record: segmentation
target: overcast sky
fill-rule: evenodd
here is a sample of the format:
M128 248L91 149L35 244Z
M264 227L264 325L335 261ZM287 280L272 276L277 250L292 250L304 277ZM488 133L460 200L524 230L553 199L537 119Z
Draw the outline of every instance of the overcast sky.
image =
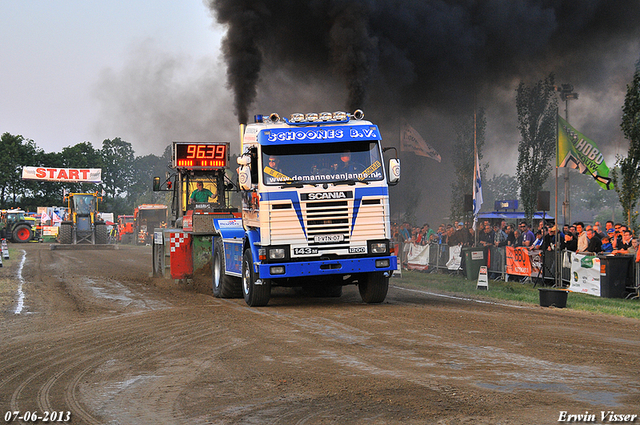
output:
M226 68L220 53L220 41L224 33L202 0L170 1L113 0L108 2L69 0L0 0L0 132L24 136L49 153L87 140L100 149L103 140L119 137L133 145L136 155L160 154L172 140L226 140L236 144L238 138L237 119L234 115L232 96L226 85ZM548 72L556 71L558 83L571 82L581 97L571 105L572 124L597 142L611 165L616 153L626 153L626 144L619 130L619 118L626 85L631 80L634 64L640 52L637 38L599 44L597 54L583 56L584 62L551 63L484 89L477 102L486 107L488 124L484 159L490 164L489 175L504 173L514 175L518 141L514 90L521 78L543 78ZM259 87L257 101L249 114L276 112L283 114L303 112L305 107L335 110L344 108L344 87L332 81L307 81L305 86L294 88L289 75L272 72L268 74L269 82ZM451 142L450 128L444 132L441 116L426 109L413 113L411 123L442 155L444 164L449 164L452 153L445 150ZM370 113L366 116L383 127L390 126Z
M132 143L137 154L162 153L165 143L159 140L157 145L139 139L139 134L129 128L130 123L114 118L115 99L126 83L140 85L159 77L150 74L142 81L129 82L123 74L141 65L149 69L149 61L173 62L174 71L171 80L191 80L196 65L205 62L214 64L219 55L219 45L222 32L211 27L214 22L208 9L201 0L157 0L152 2L137 0L114 0L102 2L74 0L0 0L0 113L0 131L31 138L48 153L89 140L99 149L103 139L119 137ZM208 67L209 72L222 72L220 83L224 85L223 68ZM141 122L143 128L149 124Z

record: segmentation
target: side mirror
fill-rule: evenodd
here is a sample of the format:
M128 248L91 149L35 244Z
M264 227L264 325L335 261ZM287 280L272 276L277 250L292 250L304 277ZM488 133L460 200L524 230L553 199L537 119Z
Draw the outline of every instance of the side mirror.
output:
M238 179L239 185L242 190L249 190L252 188L251 171L250 167L247 165L242 165L237 169L238 175ZM238 162L240 163L240 158L238 158Z
M160 191L160 177L153 177L153 186L152 190L155 191L153 192Z
M238 157L237 160L238 165L245 166L249 165L251 162L251 157L248 155L242 155Z
M393 185L397 184L400 179L401 170L400 165L400 159L396 158L393 158L389 160L388 174L389 172L388 179L388 184Z

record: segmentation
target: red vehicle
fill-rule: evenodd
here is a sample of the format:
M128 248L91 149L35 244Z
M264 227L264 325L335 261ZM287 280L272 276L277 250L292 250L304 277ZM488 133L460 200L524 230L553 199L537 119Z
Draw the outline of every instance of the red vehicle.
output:
M156 228L167 228L168 212L168 206L161 204L143 204L134 209L134 223L135 243L138 244L150 244L153 237L155 227Z
M117 227L118 231L117 236L117 242L125 244L130 244L134 239L133 235L134 233L134 215L119 215L118 218L118 222Z

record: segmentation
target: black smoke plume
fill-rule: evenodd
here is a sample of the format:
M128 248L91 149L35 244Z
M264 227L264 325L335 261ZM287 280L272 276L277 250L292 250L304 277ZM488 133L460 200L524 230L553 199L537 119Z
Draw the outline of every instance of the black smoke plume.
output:
M599 64L588 63L594 50L610 49L612 40L622 43L639 36L640 4L637 0L606 1L542 0L438 0L208 0L219 22L228 28L223 48L227 66L228 85L233 89L236 113L240 122L246 122L249 108L255 100L259 85L270 83L262 77L275 71L287 73L292 84L338 77L344 85L347 110L366 107L366 103L404 109L425 108L449 109L472 101L473 94L487 86L498 86L516 78L533 75L540 77L552 70L559 74L564 67L581 67L573 72L587 79L597 78Z

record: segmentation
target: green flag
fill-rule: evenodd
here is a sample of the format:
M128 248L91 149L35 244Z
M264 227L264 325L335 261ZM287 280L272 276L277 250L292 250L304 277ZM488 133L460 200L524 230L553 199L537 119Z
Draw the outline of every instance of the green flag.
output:
M602 154L595 143L573 128L568 122L558 115L558 141L557 166L578 169L581 173L591 175L603 189L609 190L613 188L613 183L611 178L609 178L609 169L606 164Z

